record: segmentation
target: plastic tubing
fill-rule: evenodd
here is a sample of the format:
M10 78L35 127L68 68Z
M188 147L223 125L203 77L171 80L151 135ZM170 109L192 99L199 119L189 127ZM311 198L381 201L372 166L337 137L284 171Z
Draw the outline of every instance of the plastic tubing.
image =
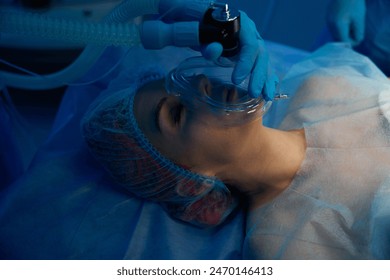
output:
M96 45L109 46L107 45L121 46L130 46L140 43L135 24L115 23L90 23L77 20L73 20L47 17L40 14L6 11L0 11L0 32L8 33L17 35L26 36L38 37L57 40L64 40L68 42L82 43L86 45L90 43Z
M105 50L105 46L91 44L86 47L77 60L66 68L58 72L52 74L39 76L30 76L11 73L0 71L0 79L4 82L6 86L34 90L44 90L59 87L70 84L77 79L85 74L93 65ZM126 0L120 4L107 16L102 21L101 29L106 29L107 24L114 24L124 23L134 18L134 17L148 13L158 13L158 8L159 0ZM132 24L128 31L132 33L125 38L130 38L126 45L130 47L140 42L138 28ZM39 23L42 18L38 17L32 17L37 21L34 25L37 28L44 28L49 22ZM75 29L79 25L68 22L61 24L57 24L57 26L68 25L66 28ZM7 20L0 14L0 27ZM18 19L21 21L32 19L29 17L25 17L21 15ZM103 36L98 32L94 34L98 37ZM61 39L70 39L63 37ZM119 31L114 32L116 35ZM70 32L70 36L77 37L73 36ZM102 39L97 37L97 40Z

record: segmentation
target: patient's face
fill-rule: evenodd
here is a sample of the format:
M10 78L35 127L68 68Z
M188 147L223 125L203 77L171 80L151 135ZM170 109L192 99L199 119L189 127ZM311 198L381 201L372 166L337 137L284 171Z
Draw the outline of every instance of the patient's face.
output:
M165 156L177 164L188 168L197 173L210 176L218 176L218 172L225 170L227 166L239 163L251 145L254 134L259 132L260 119L244 124L229 127L225 127L221 125L215 125L217 117L204 111L199 111L189 108L181 102L179 98L166 92L164 88L164 80L159 80L151 83L140 89L135 98L134 109L136 119L141 129L152 144L158 150ZM207 91L208 86L204 79L200 79L198 84L199 90L203 90Z

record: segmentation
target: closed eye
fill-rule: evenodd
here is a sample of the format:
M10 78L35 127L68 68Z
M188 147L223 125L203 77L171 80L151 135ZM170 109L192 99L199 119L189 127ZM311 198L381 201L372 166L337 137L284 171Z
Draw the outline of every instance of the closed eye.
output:
M157 129L160 133L164 133L163 129L165 126L165 124L171 127L180 127L184 117L185 107L181 101L176 98L168 97L163 97L158 103L155 110L155 125Z
M174 105L173 106L170 110L170 116L173 124L177 125L176 126L180 125L182 115L184 108L183 104L179 103Z
M161 133L160 121L161 109L163 105L167 100L167 97L165 97L161 99L157 105L155 111L155 126L156 126L158 131Z

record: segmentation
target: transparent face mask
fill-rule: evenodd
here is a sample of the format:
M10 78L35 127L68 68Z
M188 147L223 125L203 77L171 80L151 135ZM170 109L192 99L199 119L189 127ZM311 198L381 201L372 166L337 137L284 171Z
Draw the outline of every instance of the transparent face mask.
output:
M202 119L210 123L226 126L240 125L258 119L266 113L272 103L271 101L266 101L262 97L254 98L248 95L249 77L240 84L236 86L231 80L232 74L235 64L230 60L222 57L218 62L214 62L207 60L202 57L192 57L185 60L176 68L170 72L166 80L166 89L168 93L179 97L181 101L187 110L191 110L198 115L207 116Z

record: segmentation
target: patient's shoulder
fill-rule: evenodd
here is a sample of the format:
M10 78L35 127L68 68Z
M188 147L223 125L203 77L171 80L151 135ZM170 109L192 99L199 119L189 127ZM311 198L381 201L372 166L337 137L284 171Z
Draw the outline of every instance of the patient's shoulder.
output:
M320 121L326 118L336 110L340 110L347 100L346 94L347 88L352 88L348 80L341 76L313 75L301 82L293 96L288 108L286 116L280 128L285 129L296 129L302 127L304 123ZM350 91L348 95L354 93Z
M308 78L304 80L298 88L295 94L293 105L299 106L299 104L302 106L312 106L310 105L329 103L333 104L339 102L343 102L347 97L351 97L355 95L353 88L354 88L353 84L346 78L342 76L335 76L315 75Z
M382 84L377 81L360 76L350 76L332 75L328 73L324 73L324 75L313 75L302 80L296 90L287 110L286 116L280 128L283 129L294 129L302 127L304 123L311 123L326 120L359 112L378 107L378 96L381 91Z

